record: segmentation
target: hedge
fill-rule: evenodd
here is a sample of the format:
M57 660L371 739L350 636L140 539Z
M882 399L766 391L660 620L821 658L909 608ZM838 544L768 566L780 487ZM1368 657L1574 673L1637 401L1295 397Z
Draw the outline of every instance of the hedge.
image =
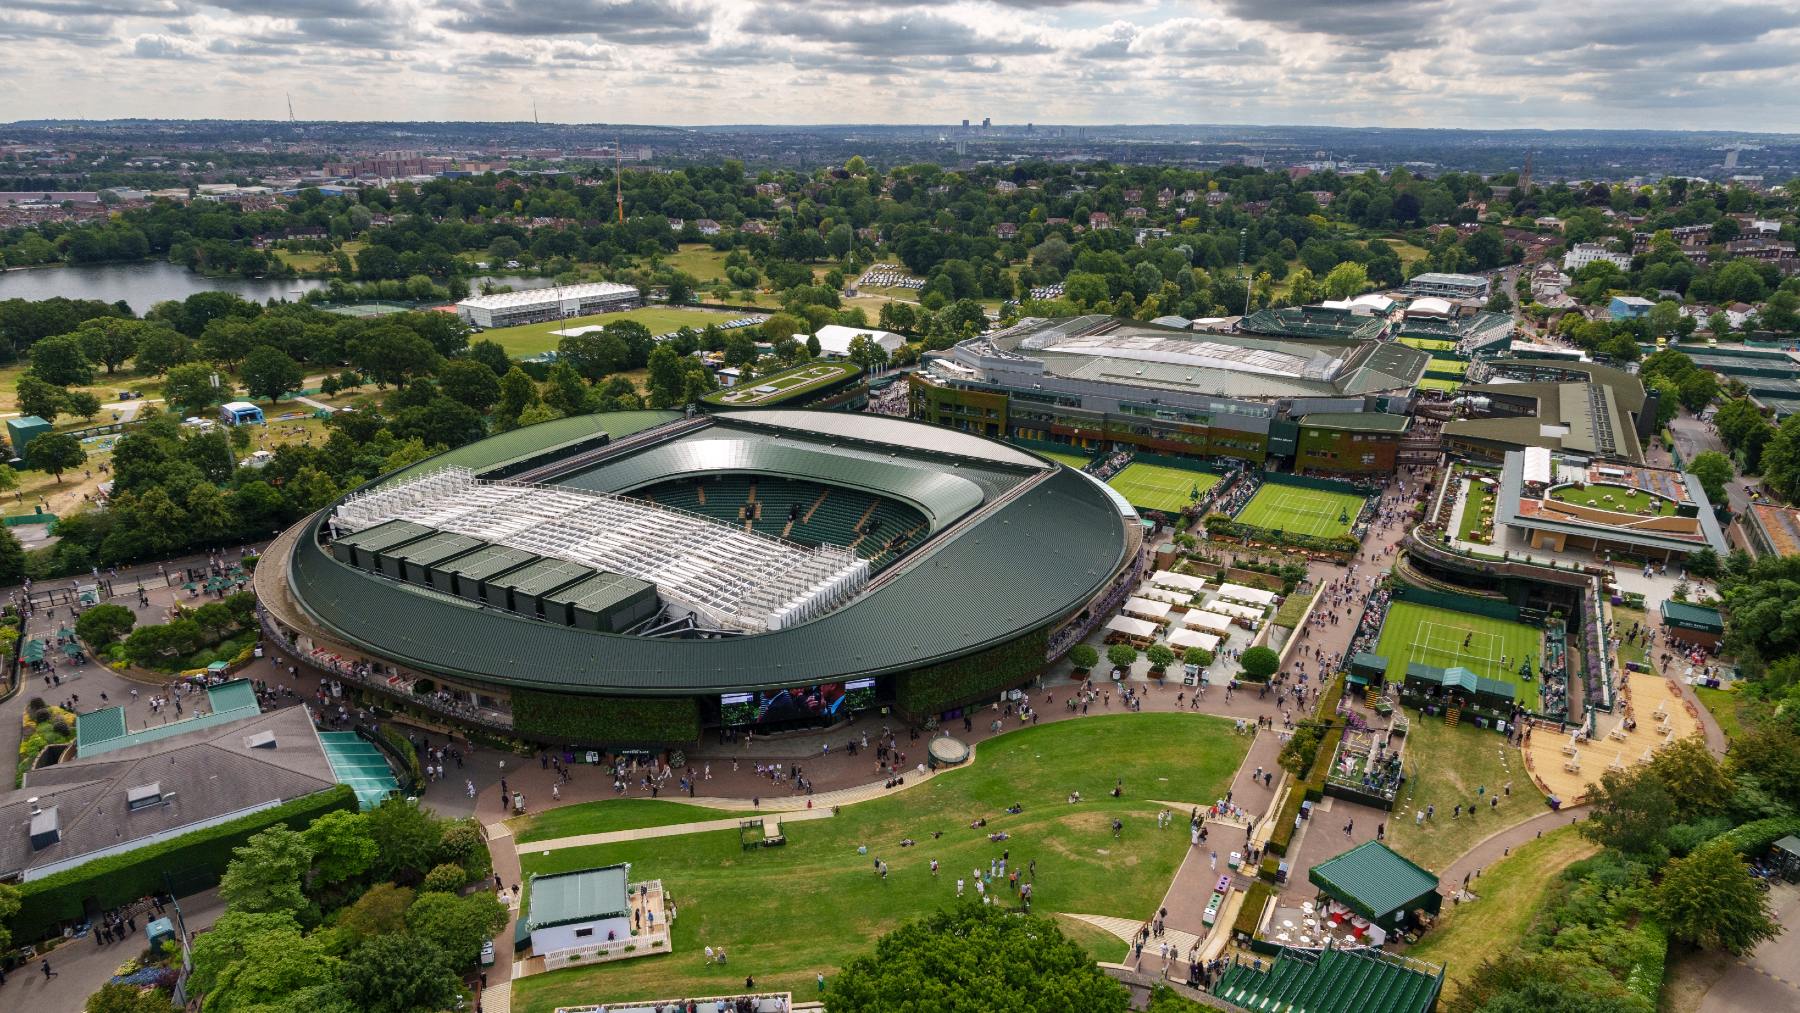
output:
M16 943L34 942L51 934L62 923L83 918L88 898L99 909L113 908L165 889L164 871L177 869L189 883L197 876L216 884L234 855L232 851L263 830L280 824L299 831L330 811L358 811L356 794L345 784L299 798L262 811L124 853L94 859L79 866L19 886L21 906L10 922Z
M937 714L953 708L992 697L1019 684L1042 670L1046 663L1047 636L1044 630L1038 630L977 654L901 673L896 682L896 704L903 713L915 719Z
M1732 828L1708 842L1708 846L1729 846L1741 855L1755 856L1766 850L1783 837L1791 835L1800 835L1800 817L1776 817L1751 822Z
M406 789L409 793L417 790L424 782L423 771L416 746L403 734L391 724L383 727L380 731L381 738L394 752L404 765L409 779Z
M1317 551L1353 555L1362 545L1353 535L1315 536L1263 528L1247 524L1222 514L1210 514L1203 520L1209 538L1234 540L1249 539Z
M1642 940L1646 953L1645 958L1634 962L1626 976L1625 985L1629 990L1643 998L1653 1007L1660 1007L1660 993L1664 980L1668 941L1667 931L1652 918L1643 917L1635 927L1635 932Z
M1320 696L1316 712L1317 719L1328 723L1329 727L1321 740L1305 780L1293 780L1288 796L1276 816L1277 823L1271 832L1267 850L1285 856L1295 830L1294 824L1303 801L1310 799L1315 801L1323 797L1325 778L1345 733L1345 724L1335 719L1335 712L1345 687L1345 677L1340 673Z
M1274 895L1274 889L1272 885L1259 880L1253 883L1246 891L1243 904L1234 923L1233 931L1244 936L1253 937L1263 908L1269 898Z
M654 746L691 743L700 739L700 717L697 702L692 698L578 696L519 689L511 693L515 732L518 736L570 744L618 746Z

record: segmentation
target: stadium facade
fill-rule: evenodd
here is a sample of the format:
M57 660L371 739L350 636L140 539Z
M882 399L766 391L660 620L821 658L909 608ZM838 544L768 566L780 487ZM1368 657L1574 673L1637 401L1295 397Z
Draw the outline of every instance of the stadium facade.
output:
M1281 317L1282 335L1201 333L1098 314L1064 319L1028 318L991 335L963 341L910 376L912 417L972 434L1065 445L1081 450L1128 449L1195 458L1227 458L1327 472L1391 473L1408 425L1414 390L1429 361L1429 353L1384 339L1384 322L1365 315L1327 313Z
M255 575L266 626L294 655L408 706L528 742L598 747L692 742L708 727L745 725L762 731L829 724L857 710L889 706L911 719L950 715L1030 679L1087 632L1142 566L1142 524L1120 496L1088 476L1005 444L892 418L827 412L745 410L715 415L628 411L558 420L491 437L374 481L280 535Z

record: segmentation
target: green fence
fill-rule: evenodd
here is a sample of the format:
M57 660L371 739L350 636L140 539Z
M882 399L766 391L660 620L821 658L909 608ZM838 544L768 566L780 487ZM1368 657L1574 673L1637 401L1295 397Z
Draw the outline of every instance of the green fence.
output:
M1322 491L1361 496L1369 495L1368 490L1355 484L1346 481L1280 472L1265 471L1262 475L1262 482L1270 484L1285 485Z
M1519 608L1511 603L1436 590L1422 588L1402 583L1393 589L1392 595L1394 599L1514 622L1524 622Z
M6 527L25 525L38 524L42 523L54 525L58 518L54 514L46 513L36 513L5 517L3 522Z
M1220 475L1227 473L1223 468L1199 460L1141 452L1133 455L1133 461L1191 471Z

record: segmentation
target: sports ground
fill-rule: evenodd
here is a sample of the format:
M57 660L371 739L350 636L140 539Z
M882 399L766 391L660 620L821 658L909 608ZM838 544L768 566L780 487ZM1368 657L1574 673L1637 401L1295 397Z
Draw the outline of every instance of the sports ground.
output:
M1387 681L1400 683L1410 662L1417 662L1441 668L1464 667L1480 676L1514 684L1519 704L1533 712L1541 706L1537 680L1526 681L1517 673L1522 659L1529 657L1536 672L1542 657L1542 633L1537 628L1520 623L1397 600L1389 607L1375 652L1388 659Z
M1236 520L1247 525L1267 530L1322 537L1346 534L1362 508L1365 498L1356 494L1333 492L1265 482L1237 515Z
M1134 461L1108 481L1133 507L1174 513L1185 509L1192 501L1192 494L1196 488L1203 493L1219 482L1221 477L1214 474Z
M713 323L723 323L743 314L674 307L646 307L618 312L547 321L488 330L472 340L494 340L512 357L529 356L556 349L562 339L552 331L587 326L602 326L626 320L642 323L654 335L672 332L685 325L698 331Z

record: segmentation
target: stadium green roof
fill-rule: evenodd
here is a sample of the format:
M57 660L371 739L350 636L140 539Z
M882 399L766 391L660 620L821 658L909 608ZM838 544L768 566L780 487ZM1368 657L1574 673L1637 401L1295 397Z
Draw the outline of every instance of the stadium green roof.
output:
M1370 841L1314 866L1308 873L1308 880L1367 919L1383 921L1398 912L1415 905L1424 897L1437 891L1439 884L1437 876L1402 856L1381 842Z
M544 422L495 435L441 454L383 477L383 483L445 467L462 467L478 473L540 456L548 452L594 440L603 434L614 439L684 418L683 413L674 411L627 411L576 416Z
M862 371L861 367L851 363L837 363L817 361L807 363L712 392L700 398L703 403L725 407L768 407L784 403L804 395L858 376ZM807 374L816 372L822 374L807 380ZM767 387L777 388L772 391L762 392Z
M1458 666L1446 669L1417 662L1407 664L1405 678L1438 684L1447 688L1455 688L1508 700L1516 699L1516 688L1510 683L1477 675L1468 669Z
M1221 977L1213 993L1242 1009L1312 1013L1428 1013L1434 1006L1442 986L1443 968L1369 949L1329 949L1320 953L1283 949L1264 971L1246 963L1234 963Z
M1407 431L1411 422L1410 417L1380 412L1317 412L1303 416L1299 421L1299 425L1364 432L1401 433Z
M907 452L988 454L992 462L1020 460L1035 468L1023 489L1016 482L989 512L934 538L885 573L875 587L818 619L780 630L742 637L703 639L642 638L560 627L431 595L340 563L316 543L330 510L308 519L286 569L288 590L306 613L350 644L419 670L501 684L549 690L657 695L689 695L897 672L959 657L1033 632L1083 606L1125 560L1125 520L1115 499L1094 479L1069 469L1051 469L1035 457L995 443L917 423L829 413L763 412L783 442L810 439L822 449L847 440L889 438L903 461ZM489 546L456 561L460 571L476 556L505 550Z
M1672 622L1685 628L1723 633L1724 627L1719 609L1700 606L1668 599L1661 604L1660 610L1665 622Z

